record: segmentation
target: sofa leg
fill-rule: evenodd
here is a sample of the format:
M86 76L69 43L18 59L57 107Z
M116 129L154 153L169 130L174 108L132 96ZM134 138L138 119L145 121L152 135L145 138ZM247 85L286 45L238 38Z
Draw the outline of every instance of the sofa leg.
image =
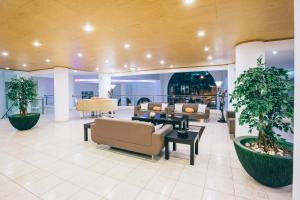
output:
M151 156L152 161L154 161L154 155Z

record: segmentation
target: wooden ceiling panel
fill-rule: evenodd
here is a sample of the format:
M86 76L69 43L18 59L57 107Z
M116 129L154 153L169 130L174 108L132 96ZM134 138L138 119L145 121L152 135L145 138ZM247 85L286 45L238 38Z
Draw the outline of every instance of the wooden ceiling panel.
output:
M210 65L211 61L207 60L207 55L212 55L214 64L224 64L234 62L234 46L238 43L251 40L273 40L293 37L293 0L195 0L195 4L188 6L184 5L182 0L55 0L51 1L37 0L1 0L0 5L0 51L6 50L11 54L7 57L0 56L0 68L8 67L20 70L33 70L49 68L55 66L64 66L72 68L93 71L97 68L104 72L113 72L128 71L122 66L125 64L137 66L143 70L168 68L170 64L179 67L184 67ZM96 28L93 32L87 33L82 30L83 25L88 22ZM43 45L37 49L31 45L34 40L39 40ZM197 31L202 30L206 31L206 36L201 38L197 37ZM150 61L145 58L147 51L154 55ZM123 48L124 43L129 43L132 47L128 50ZM166 65L158 64L161 59L165 59ZM210 47L209 53L202 50L206 46ZM45 58L50 58L52 62L46 63ZM78 52L83 54L82 59L77 56ZM26 68L22 67L23 62L27 64ZM107 58L110 63L104 63Z

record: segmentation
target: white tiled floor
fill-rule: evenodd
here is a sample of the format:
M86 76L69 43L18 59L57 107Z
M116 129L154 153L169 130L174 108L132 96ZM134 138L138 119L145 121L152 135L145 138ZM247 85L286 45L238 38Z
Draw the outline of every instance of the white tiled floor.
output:
M166 161L163 157L157 157L153 162L150 157L113 149L103 145L98 146L91 141L83 142L83 124L93 119L86 119L80 120L75 113L70 122L54 123L51 115L42 118L36 127L28 131L18 132L12 128L7 120L0 120L0 199L10 200L51 199L93 200L110 199L167 200L190 200L194 199L203 200L291 200L291 186L278 189L264 187L247 175L241 166L237 158L225 124L216 123L215 116L207 123L197 123L207 126L199 143L199 154L196 158L194 167L189 165L189 147L179 144L177 152L172 152L170 160ZM130 118L133 110L120 110L117 114L117 118Z

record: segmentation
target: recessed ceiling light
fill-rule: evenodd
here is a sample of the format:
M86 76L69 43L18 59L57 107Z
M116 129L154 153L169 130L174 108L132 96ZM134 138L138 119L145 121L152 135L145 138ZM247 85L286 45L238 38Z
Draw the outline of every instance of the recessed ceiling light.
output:
M279 53L275 50L273 50L272 53L274 55L278 54Z
M7 67L4 69L8 70L11 68Z
M165 61L164 60L160 60L160 64L163 65L165 64Z
M97 66L96 71L99 71L99 68Z
M107 58L105 61L106 64L110 62L109 61Z
M89 23L88 23L83 26L83 30L86 32L92 32L94 30L94 26Z
M169 68L174 68L174 65L170 65Z
M126 43L125 42L124 47L125 49L129 49L130 48L130 44Z
M124 64L124 68L128 68L128 65L126 64Z
M204 51L206 51L206 52L210 50L210 48L208 47L204 47Z
M201 31L203 30L199 31L198 30L197 35L200 37L204 37L206 33L204 32L206 31Z
M207 58L208 60L212 60L214 58L212 56L208 56Z
M189 5L193 4L195 1L196 0L184 0L184 4Z
M78 58L79 57L82 57L84 55L81 53L77 53Z
M214 65L214 62L210 62L211 65Z
M1 52L1 55L5 57L6 57L10 54L6 51L2 51L4 52Z
M151 59L152 58L152 54L151 53L147 53L145 57L148 59Z
M36 40L31 44L36 47L40 47L42 44L37 40Z
M140 69L142 68L137 68L138 71L142 70Z
M27 67L27 64L23 63L25 64L22 64L23 67Z
M50 63L51 61L48 57L45 61L45 62Z
M74 73L77 73L79 71L75 70L74 69Z

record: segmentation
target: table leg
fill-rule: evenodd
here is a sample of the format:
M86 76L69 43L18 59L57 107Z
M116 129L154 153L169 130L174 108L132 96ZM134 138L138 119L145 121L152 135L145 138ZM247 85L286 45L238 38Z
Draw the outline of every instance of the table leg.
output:
M190 144L190 165L194 165L194 151L195 153L194 147L194 143Z
M177 143L173 142L173 151L176 151L176 144Z
M198 155L198 146L199 138L198 140L197 138L196 142L195 146L196 144L195 149L195 154Z
M189 118L187 116L186 123L187 128L189 128Z
M84 141L88 141L88 129L85 125L84 128Z
M169 143L167 139L165 139L165 159L168 160L169 160Z
M179 130L182 130L182 123L180 121L179 126Z

